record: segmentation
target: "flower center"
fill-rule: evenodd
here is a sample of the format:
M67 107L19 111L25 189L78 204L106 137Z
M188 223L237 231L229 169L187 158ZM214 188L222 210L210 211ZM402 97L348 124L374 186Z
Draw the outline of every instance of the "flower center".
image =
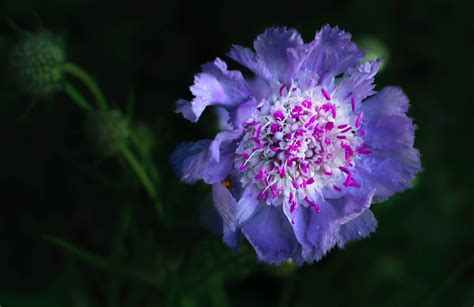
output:
M245 134L237 149L236 165L242 173L242 182L245 186L254 182L260 190L257 199L273 205L287 204L292 212L300 205L313 207L318 213L320 209L314 200L327 187L341 192L344 188L359 187L351 172L359 155L372 153L367 147L362 145L365 132L361 127L363 114L354 112L354 98L351 103L332 100L329 92L319 86L303 91L294 82L288 90L283 83L278 92L271 97L271 103L263 104L245 125Z

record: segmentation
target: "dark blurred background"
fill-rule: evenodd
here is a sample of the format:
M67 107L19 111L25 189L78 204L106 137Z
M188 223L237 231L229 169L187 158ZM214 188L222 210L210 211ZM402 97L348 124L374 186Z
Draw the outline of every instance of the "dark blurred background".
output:
M432 306L474 306L474 274L473 135L474 92L473 87L474 26L472 1L381 1L377 0L361 1L156 1L149 3L137 1L49 0L0 0L0 127L1 151L0 189L1 203L0 226L0 306L5 307L28 306ZM209 192L209 187L202 184L189 186L179 183L168 163L170 153L179 142L212 137L217 128L213 115L208 111L199 125L192 125L174 113L174 102L179 98L191 98L188 88L201 64L218 56L223 58L233 43L250 46L254 38L267 27L277 25L298 28L306 42L313 39L315 32L325 23L341 26L361 42L375 40L385 48L386 65L376 80L379 89L387 85L400 85L411 99L410 114L417 124L416 145L421 151L424 172L417 177L414 188L373 207L380 226L369 239L350 243L344 250L334 249L320 262L298 268L288 264L278 267L256 263L254 251L246 244L236 253L231 253L218 238L199 225L199 205ZM97 159L90 151L82 134L83 115L63 93L39 102L25 115L34 99L22 93L14 84L8 70L8 51L19 36L5 21L8 17L24 30L34 31L43 27L66 38L69 60L83 67L93 75L116 107L127 113L128 97L134 92L133 124L144 128L161 178L160 196L166 212L161 222L138 182L120 158ZM92 254L74 253L48 241L48 235L63 239Z

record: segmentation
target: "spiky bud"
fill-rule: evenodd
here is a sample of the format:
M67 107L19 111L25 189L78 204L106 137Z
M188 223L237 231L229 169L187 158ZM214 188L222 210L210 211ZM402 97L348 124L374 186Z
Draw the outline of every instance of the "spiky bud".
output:
M126 145L130 134L128 122L118 110L107 110L105 111L90 112L86 120L84 126L85 137L89 144L96 153L103 156L111 156L118 152L122 146Z
M66 61L66 54L63 40L59 37L47 31L43 31L35 33L28 33L22 38L12 50L11 57L11 65L12 71L15 75L19 84L24 91L34 96L39 97L48 96L62 89L64 82L64 76L63 67Z

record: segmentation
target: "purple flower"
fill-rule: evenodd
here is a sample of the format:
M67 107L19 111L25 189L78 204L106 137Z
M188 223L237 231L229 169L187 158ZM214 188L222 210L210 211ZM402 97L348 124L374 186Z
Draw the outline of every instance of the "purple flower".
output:
M227 55L256 74L253 78L246 78L238 71L230 71L221 59L203 65L201 73L196 75L191 91L195 95L192 101L178 100L176 111L192 122L197 122L203 111L210 106L217 108L226 129L217 134L216 139L181 144L172 156L172 163L183 181L191 184L200 179L212 185L213 205L218 214L225 243L235 249L242 234L255 249L261 261L277 263L290 259L297 263L317 261L336 245L342 247L349 240L366 237L375 230L377 223L370 209L371 203L383 201L393 194L411 187L416 174L421 171L419 151L413 147L415 126L406 115L409 105L406 95L398 87L386 87L376 94L373 82L381 61L360 62L364 55L351 40L351 36L337 27L323 26L312 42L305 44L296 29L270 28L256 38L253 50L235 45Z

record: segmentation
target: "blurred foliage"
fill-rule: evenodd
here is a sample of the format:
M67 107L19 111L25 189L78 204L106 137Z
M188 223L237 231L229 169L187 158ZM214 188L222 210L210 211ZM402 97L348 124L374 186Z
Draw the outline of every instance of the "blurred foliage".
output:
M0 256L0 306L5 307L42 306L316 306L472 306L474 302L474 219L471 141L473 136L471 80L474 30L471 1L310 1L297 3L241 1L166 1L158 2L70 0L5 0L0 2L0 106L2 150L0 238L2 249ZM324 23L336 24L359 37L371 37L383 43L391 60L377 79L378 88L387 85L399 85L406 91L412 102L410 113L418 126L416 145L420 150L425 171L417 180L414 188L373 207L380 226L370 239L349 243L344 250L334 250L318 263L297 268L288 263L276 268L256 262L254 250L246 243L233 253L215 236L199 225L199 204L210 192L204 184L189 186L181 184L172 172L168 161L169 154L180 141L210 138L216 131L217 124L212 112L205 113L200 124L193 125L173 113L176 98L191 98L188 88L201 63L223 56L232 44L251 45L253 38L268 26L281 25L297 28L308 41ZM85 117L64 92L38 101L22 93L9 74L8 53L20 35L6 23L8 17L26 32L47 29L65 38L69 59L87 70L102 87L112 107L121 110L134 128L130 142L137 159L148 170L151 180L157 184L157 200L150 199L123 155L100 159L90 152L82 129ZM93 95L85 94L84 99L92 100Z

